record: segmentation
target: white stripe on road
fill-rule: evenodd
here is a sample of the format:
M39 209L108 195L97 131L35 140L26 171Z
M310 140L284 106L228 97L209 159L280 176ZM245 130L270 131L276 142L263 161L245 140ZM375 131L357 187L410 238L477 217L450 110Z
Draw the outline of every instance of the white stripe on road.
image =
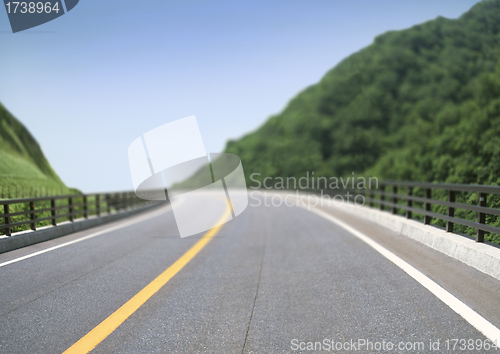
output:
M325 212L315 208L310 210L331 221L349 232L363 241L396 265L408 274L427 289L478 330L484 334L491 342L500 344L500 330L449 292L405 261L373 240L368 236L335 217Z
M0 262L0 267L1 267L24 260L33 257L67 246L83 241L96 237L109 232L115 231L122 228L127 227L136 223L148 220L166 212L167 211L163 208L161 209L149 214L141 216L132 220L110 227L75 240L71 241L36 252L17 258L1 263ZM171 209L169 205L170 211Z

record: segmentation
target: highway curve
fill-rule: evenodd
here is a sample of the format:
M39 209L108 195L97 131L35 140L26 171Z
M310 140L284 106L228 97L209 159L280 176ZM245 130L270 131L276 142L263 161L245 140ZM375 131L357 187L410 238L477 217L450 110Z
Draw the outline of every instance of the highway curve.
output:
M426 348L414 349L372 350L366 347L344 348L338 352L431 352L430 343L440 342L441 354L447 339L460 339L486 341L486 337L422 285L377 251L345 229L313 212L297 207L256 205L254 199L245 212L212 233L211 238L172 278L146 299L140 298L136 309L113 329L98 326L112 315L179 259L202 238L204 234L180 239L170 207L163 207L118 222L0 255L0 353L64 353L83 338L87 338L87 352L95 343L92 353L275 353L308 352L308 343L322 342L317 352L328 352L328 343L356 343L360 340L406 345L423 342ZM332 214L357 228L407 261L498 326L499 281L415 242L371 224L330 210ZM211 211L217 218L226 212L222 204ZM455 348L455 352L480 352Z

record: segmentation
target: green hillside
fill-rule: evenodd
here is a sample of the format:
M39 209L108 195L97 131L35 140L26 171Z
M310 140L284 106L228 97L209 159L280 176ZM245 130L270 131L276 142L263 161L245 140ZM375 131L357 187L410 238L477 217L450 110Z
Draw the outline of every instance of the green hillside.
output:
M377 37L373 44L348 57L327 73L319 83L308 88L295 97L279 115L273 116L260 128L238 140L228 142L226 151L241 156L248 183L250 174L259 172L261 177L300 177L313 170L316 176L344 176L353 173L374 176L386 179L465 183L498 184L500 180L500 0L487 1L477 4L458 19L452 20L441 17L405 30L388 32Z
M24 196L65 193L69 191L65 185L50 166L37 142L25 127L0 104L0 198L15 197L16 193L18 197Z

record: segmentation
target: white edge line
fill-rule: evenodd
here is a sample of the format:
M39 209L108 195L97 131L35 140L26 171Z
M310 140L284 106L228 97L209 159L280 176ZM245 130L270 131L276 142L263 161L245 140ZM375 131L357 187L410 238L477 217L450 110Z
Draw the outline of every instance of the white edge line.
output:
M310 210L338 225L366 243L400 268L422 285L474 327L482 333L493 343L500 344L500 330L449 292L418 270L396 255L379 244L363 233L355 229L337 218L315 208Z
M67 246L89 239L99 236L105 233L111 232L122 228L127 227L136 223L145 221L158 216L165 212L165 210L159 210L155 212L148 215L141 216L135 220L131 220L122 224L113 226L97 232L91 234L75 240L71 241L55 246L39 251L4 262L0 263L0 267L1 267L24 260L45 253Z

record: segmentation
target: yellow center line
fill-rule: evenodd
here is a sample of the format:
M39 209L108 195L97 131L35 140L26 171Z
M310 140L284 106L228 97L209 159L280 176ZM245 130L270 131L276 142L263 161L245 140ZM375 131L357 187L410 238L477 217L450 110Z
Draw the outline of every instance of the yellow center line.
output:
M141 306L151 297L157 292L173 277L200 252L217 233L223 225L223 222L227 217L230 211L226 211L217 224L220 224L207 232L204 236L173 264L132 298L68 349L63 354L71 354L75 353L82 354L87 353L91 351L117 328Z

